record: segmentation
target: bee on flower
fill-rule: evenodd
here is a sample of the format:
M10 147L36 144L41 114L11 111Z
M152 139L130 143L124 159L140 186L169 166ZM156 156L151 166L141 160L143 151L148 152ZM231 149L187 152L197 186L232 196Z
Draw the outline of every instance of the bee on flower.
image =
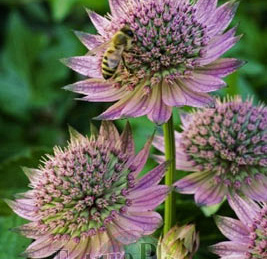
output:
M66 86L65 89L84 95L83 100L90 102L117 102L96 118L108 120L130 117L136 117L147 115L150 120L158 124L166 123L171 115L173 106L183 106L204 107L214 100L208 93L220 89L226 85L222 78L231 73L245 63L233 58L220 58L224 53L236 44L241 36L235 36L236 27L226 30L233 18L239 2L232 0L218 7L217 0L200 0L194 3L189 0L150 0L146 1L132 0L109 0L111 12L108 16L103 17L92 11L88 12L91 20L99 33L95 35L79 32L77 34L81 41L90 50L88 55L64 59L63 61L68 67L89 78L85 80ZM122 41L117 41L120 35Z

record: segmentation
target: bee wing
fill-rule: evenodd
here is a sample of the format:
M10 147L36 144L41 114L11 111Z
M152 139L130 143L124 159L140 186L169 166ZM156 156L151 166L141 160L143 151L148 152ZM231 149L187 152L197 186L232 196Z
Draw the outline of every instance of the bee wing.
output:
M122 56L123 48L121 50L117 50L117 51L111 54L109 54L107 62L108 62L108 64L109 68L113 69L117 68L121 60Z
M102 54L104 50L105 51L107 49L111 42L111 40L110 40L106 42L105 42L102 44L93 49L88 52L89 55L93 55L93 56Z

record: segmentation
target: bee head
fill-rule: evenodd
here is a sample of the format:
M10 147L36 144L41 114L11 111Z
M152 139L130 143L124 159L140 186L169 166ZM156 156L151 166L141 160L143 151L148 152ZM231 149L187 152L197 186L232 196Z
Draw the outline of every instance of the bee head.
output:
M132 38L133 38L134 34L133 32L128 25L125 25L121 30L123 33Z

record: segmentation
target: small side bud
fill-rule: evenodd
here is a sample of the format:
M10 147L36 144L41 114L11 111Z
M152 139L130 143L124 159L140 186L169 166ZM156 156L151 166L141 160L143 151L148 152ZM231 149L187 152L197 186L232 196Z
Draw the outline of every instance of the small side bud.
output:
M199 243L199 236L195 229L195 225L191 224L190 225L180 226L175 226L171 229L169 231L165 236L160 238L157 248L157 259L164 259L166 258L171 259L177 258L182 259L192 259L194 255L198 249Z

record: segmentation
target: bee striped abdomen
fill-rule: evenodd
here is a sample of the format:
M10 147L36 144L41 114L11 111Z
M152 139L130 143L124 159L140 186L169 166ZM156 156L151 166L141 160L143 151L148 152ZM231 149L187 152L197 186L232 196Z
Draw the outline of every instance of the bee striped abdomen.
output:
M129 26L126 25L114 35L111 40L111 43L105 52L102 61L101 68L104 79L108 79L112 77L115 73L122 59L123 52L124 50L128 50L131 48L131 44L133 37L133 33L129 27Z
M102 62L102 74L104 78L104 79L108 79L112 77L116 71L119 64L120 58L118 58L119 55L117 47L115 47L113 46L106 50Z

